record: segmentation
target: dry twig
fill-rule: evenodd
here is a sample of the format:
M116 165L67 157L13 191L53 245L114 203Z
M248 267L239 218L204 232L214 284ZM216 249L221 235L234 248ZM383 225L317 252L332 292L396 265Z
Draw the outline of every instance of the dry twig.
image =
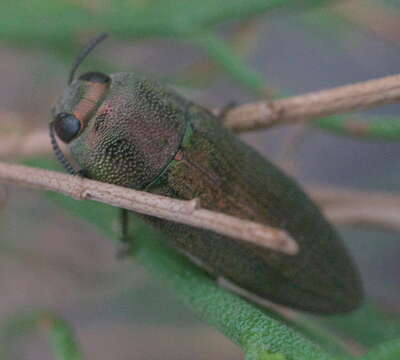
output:
M283 231L225 215L198 208L195 201L189 202L162 197L57 173L0 163L0 182L9 182L62 192L79 199L93 199L138 212L215 231L229 236L294 254L297 250L297 244ZM266 127L277 124L294 123L342 112L363 109L396 102L400 100L400 74L387 77L270 102L260 102L241 105L228 112L225 122L226 126L238 132ZM326 213L333 221L342 224L359 224L377 226L400 232L400 197L391 194L371 193L333 189L319 189L313 188L311 192L319 203L323 206ZM4 136L0 143L0 156L10 155L29 156L51 152L47 129L26 134Z
M400 43L400 17L398 12L390 10L385 4L371 1L366 2L365 0L354 0L350 1L342 1L338 2L331 7L332 10L347 20L387 40L396 44Z
M33 114L12 111L0 110L0 157L5 157L14 158L48 154L51 150L49 139L48 130L38 129L31 129L31 121L26 120L34 118Z
M225 126L236 132L240 132L270 127L276 125L295 123L302 121L311 120L335 114L371 108L387 104L395 103L400 101L400 75L395 75L377 79L310 93L269 102L264 101L245 104L237 107L228 112L225 118Z
M51 171L19 165L0 163L0 183L8 183L40 189L56 191L80 200L91 199L144 214L214 231L227 236L251 243L258 246L268 248L291 255L297 254L298 249L297 243L284 231L250 221L240 219L220 213L202 209L197 199L189 201L179 200L126 188Z
M36 130L29 133L22 133L18 134L18 132L1 137L0 146L0 157L11 157L13 158L28 157L47 154L51 153L51 147L50 145L48 131L40 129L41 130Z
M314 185L306 187L307 189L315 200L324 206L332 206L344 204L375 205L382 207L396 207L400 208L400 195L396 193L371 190L360 190L344 188L340 188L331 186L323 186Z
M377 208L373 206L369 207L363 207L358 204L351 206L345 206L327 207L325 211L326 217L337 224L349 226L359 226L371 228L379 228L387 231L396 232L400 232L400 207L394 207L389 208L379 207Z
M236 132L250 131L277 125L295 123L344 112L366 109L400 101L400 75L391 76L331 89L324 90L270 102L264 101L240 105L229 111L225 118L225 126ZM31 134L3 136L0 142L0 157L11 156L31 156L50 152L50 147L48 139L48 129L38 130ZM220 109L216 109L214 113L219 113Z
M108 184L50 171L25 166L0 163L0 183L6 183L60 192L79 200L86 199L91 199L141 213L181 223L214 231L231 237L250 242L256 245L269 248L289 254L294 254L299 250L296 242L284 231L256 223L200 208L197 200L188 201L178 200ZM392 231L400 232L400 195L392 193L350 190L331 187L324 187L312 186L307 189L311 196L322 208L327 217L333 222L339 225L356 226L362 225Z
M313 186L308 188L309 192L314 200L321 205L327 217L332 221L340 225L355 226L359 225L397 232L400 232L400 195L395 193L371 191L362 191L331 187L325 187Z

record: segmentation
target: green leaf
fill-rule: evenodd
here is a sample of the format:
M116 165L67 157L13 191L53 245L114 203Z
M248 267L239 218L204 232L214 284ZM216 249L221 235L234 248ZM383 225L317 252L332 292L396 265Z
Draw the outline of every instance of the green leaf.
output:
M83 356L75 339L75 337L72 329L67 322L60 318L52 315L47 317L46 321L49 323L50 341L54 352L59 360L83 360Z
M276 314L261 308L218 286L208 274L171 248L165 245L161 234L136 220L135 227L134 242L136 247L134 255L135 259L151 272L164 284L170 287L183 303L192 309L201 318L217 328L245 351L252 356L263 356L280 354L288 360L326 360L331 359L330 355L317 345L283 323L275 319ZM117 214L116 210L102 204L89 201L76 201L59 194L51 194L52 198L63 207L81 218L94 224L116 240L117 236L111 229L111 223ZM54 167L53 163L43 160L37 160L29 163L50 169Z
M363 360L396 360L400 359L400 340L396 338L396 340L386 342L381 344L377 346L369 352L363 357Z
M284 6L291 8L308 7L326 3L330 0L291 1L287 0L205 0L201 1L193 0L158 0L146 1L138 0L134 1L118 0L111 2L96 1L76 2L61 0L19 0L14 2L0 1L0 39L10 42L19 42L25 46L29 44L38 46L63 47L76 36L85 32L102 31L110 32L114 36L127 39L147 37L184 36L194 33L221 22L230 20L245 19L252 16L258 16L267 11Z
M246 360L287 360L287 358L282 354L278 353L272 354L265 352L262 352L258 353L254 353L246 354Z
M25 334L38 330L46 330L49 334L49 339L55 355L58 360L83 360L83 355L81 351L72 329L66 321L53 313L46 311L37 311L34 312L13 316L3 321L0 330L0 337L2 345L0 354L2 359L10 358L8 349L21 337Z
M391 140L400 140L400 121L399 117L391 116L368 116L365 120L361 120L352 116L338 115L315 120L312 123L325 130L335 132L341 135L351 136L364 139Z
M209 56L236 80L246 86L258 95L263 95L265 88L265 81L262 75L253 70L242 62L224 41L220 40L212 34L203 32L203 33L197 35L190 38L196 42L206 50Z
M330 318L320 319L320 321L328 327L344 335L365 346L370 347L375 346L383 342L395 339L400 335L400 319L399 315L388 313L371 304L365 304L362 308L344 316L337 316Z

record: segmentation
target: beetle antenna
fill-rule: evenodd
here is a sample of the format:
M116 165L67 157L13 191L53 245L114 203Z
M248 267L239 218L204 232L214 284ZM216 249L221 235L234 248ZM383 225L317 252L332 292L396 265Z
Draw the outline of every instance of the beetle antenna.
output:
M76 72L79 67L91 51L101 42L109 35L107 33L103 33L98 36L90 40L87 44L81 51L79 55L76 58L70 71L68 83L69 86L73 80Z
M72 175L76 175L79 173L71 164L67 159L63 153L57 142L56 137L54 131L54 121L51 121L49 125L49 130L52 148L55 155L58 160L61 164L67 171L69 173Z

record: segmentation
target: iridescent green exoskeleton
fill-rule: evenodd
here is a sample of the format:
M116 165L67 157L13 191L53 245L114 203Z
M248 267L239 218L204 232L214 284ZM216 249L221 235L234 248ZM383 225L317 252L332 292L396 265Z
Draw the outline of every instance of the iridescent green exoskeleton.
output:
M221 121L204 108L193 103L155 81L134 73L117 73L109 75L91 71L73 80L75 69L86 55L103 37L92 42L79 58L72 71L70 83L53 109L52 139L56 154L70 172L75 172L58 149L54 134L62 141L68 144L74 159L88 177L105 182L180 199L199 198L202 207L286 230L299 243L300 251L294 256L259 248L216 233L148 216L140 215L144 220L164 232L170 245L198 260L210 271L229 280L248 291L264 298L299 309L322 314L345 312L356 308L362 300L362 288L358 274L340 238L315 205L296 183L236 136L222 126Z

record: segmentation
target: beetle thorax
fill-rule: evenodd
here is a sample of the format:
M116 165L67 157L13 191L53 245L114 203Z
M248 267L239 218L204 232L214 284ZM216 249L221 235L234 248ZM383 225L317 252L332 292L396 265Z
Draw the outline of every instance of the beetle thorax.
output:
M132 74L118 73L111 76L112 81L106 96L79 137L71 142L71 150L76 160L91 178L124 186L140 189L156 179L172 159L178 150L186 128L186 111L187 103L174 92L166 90L158 84Z

